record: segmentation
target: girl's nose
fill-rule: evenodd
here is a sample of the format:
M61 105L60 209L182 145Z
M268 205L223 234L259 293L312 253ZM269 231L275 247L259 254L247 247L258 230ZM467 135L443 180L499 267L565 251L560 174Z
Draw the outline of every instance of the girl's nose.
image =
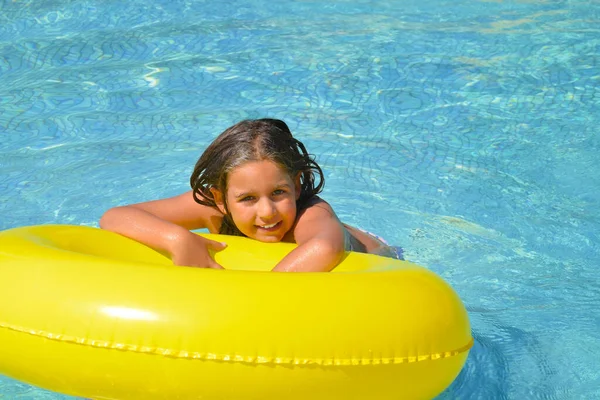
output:
M273 217L274 217L276 213L276 209L274 203L268 199L264 199L259 202L258 212L258 216L263 219L268 220Z

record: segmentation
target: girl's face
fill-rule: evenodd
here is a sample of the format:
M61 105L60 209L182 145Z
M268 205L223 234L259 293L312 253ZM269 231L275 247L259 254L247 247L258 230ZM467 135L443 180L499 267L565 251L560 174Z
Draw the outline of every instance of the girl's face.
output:
M287 171L272 161L263 160L245 163L231 171L228 177L228 187L226 195L227 205L233 221L237 227L245 236L264 242L279 242L294 225L297 211L296 202L300 195L300 174L293 179ZM215 200L221 211L225 213L221 193L214 189Z

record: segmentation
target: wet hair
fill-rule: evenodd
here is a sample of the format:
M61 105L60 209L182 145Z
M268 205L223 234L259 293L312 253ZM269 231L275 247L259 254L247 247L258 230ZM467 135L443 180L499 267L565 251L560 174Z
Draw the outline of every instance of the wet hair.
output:
M190 183L195 201L203 205L218 208L210 188L216 188L224 194L223 199L226 212L221 225L219 233L233 235L243 236L233 221L228 210L226 199L228 176L234 169L248 162L267 160L274 162L285 169L293 179L300 173L301 194L296 202L298 211L304 208L309 200L322 191L324 184L324 177L321 169L314 159L307 151L303 143L293 137L288 125L281 120L264 118L255 120L244 120L230 127L220 134L207 148L198 160L190 177Z

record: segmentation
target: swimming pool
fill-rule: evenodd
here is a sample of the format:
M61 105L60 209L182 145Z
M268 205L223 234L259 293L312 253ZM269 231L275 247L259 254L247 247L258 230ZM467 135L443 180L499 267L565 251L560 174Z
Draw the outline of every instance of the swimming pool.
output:
M187 189L187 180L200 151L223 129L243 118L270 116L284 119L319 161L326 174L325 196L345 222L370 230L403 247L407 259L431 268L454 286L468 308L476 342L463 372L440 399L600 398L600 283L598 279L600 216L599 127L600 117L600 9L594 1L378 1L352 0L331 2L242 0L229 2L137 1L123 2L64 1L0 2L0 230L29 224L68 223L96 226L101 213L110 206L172 195ZM0 376L0 399L67 399Z

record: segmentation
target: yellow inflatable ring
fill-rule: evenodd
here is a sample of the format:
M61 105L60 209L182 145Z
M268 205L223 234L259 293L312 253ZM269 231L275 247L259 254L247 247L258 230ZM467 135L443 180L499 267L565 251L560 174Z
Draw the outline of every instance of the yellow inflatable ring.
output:
M0 374L61 393L97 399L288 399L422 399L435 397L455 379L465 362L473 342L466 310L455 292L442 279L426 269L407 262L351 252L332 273L267 273L294 245L262 243L243 238L207 235L230 245L215 257L228 271L173 266L167 257L130 239L96 228L61 225L16 228L0 232Z

